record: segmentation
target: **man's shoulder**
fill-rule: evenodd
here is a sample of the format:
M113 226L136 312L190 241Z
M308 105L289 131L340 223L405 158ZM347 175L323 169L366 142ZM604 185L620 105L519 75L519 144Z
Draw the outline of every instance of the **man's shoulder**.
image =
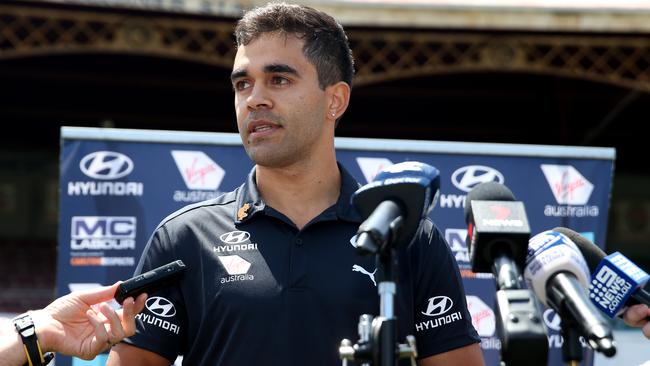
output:
M189 221L200 220L209 217L221 217L224 219L234 219L233 213L235 208L237 197L237 193L240 188L238 188L233 191L227 192L215 198L187 205L172 213L165 218L160 222L159 227L165 226L170 227L178 225L184 225Z

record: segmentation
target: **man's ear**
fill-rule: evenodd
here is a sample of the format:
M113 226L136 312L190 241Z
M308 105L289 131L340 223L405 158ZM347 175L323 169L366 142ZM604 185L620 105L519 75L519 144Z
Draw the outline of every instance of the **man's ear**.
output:
M328 104L327 115L328 119L336 120L343 115L347 108L349 104L350 94L351 90L349 85L342 81L341 81L327 87L326 91L328 99Z

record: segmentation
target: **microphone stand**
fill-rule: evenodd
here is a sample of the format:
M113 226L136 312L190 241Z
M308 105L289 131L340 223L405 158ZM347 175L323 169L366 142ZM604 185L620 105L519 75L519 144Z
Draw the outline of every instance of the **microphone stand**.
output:
M399 358L410 358L412 366L416 366L417 349L416 351L415 336L407 335L405 344L397 344L397 319L394 308L397 285L398 261L395 248L395 240L403 222L399 217L390 223L389 228L381 233L366 231L360 233L357 238L357 249L359 253L365 255L374 254L376 258L378 279L379 306L380 312L378 318L368 314L361 315L358 327L360 339L355 345L348 339L342 339L339 349L339 355L342 360L342 366L348 366L347 361L360 361L363 365L384 366L396 366Z
M497 283L496 302L496 329L501 342L501 362L508 366L520 365L535 366L546 366L548 357L548 339L537 307L533 299L531 291L522 287L519 278L519 271L515 262L506 253L497 251L492 270Z
M617 351L609 328L604 321L597 310L593 311L588 307L589 303L583 304L570 300L578 295L568 296L559 290L560 286L566 290L576 294L584 291L576 278L565 273L561 272L554 275L555 281L547 285L547 298L553 309L557 312L561 319L561 333L564 339L563 348L563 360L570 365L577 365L583 360L582 347L579 338L581 334L593 350L603 353L607 357L613 357ZM574 314L584 314L585 318L578 320Z
M577 324L573 320L571 316L564 317L560 314L561 320L561 334L564 340L562 347L562 353L563 361L570 366L578 366L583 359L583 353L582 346L579 340L580 335Z

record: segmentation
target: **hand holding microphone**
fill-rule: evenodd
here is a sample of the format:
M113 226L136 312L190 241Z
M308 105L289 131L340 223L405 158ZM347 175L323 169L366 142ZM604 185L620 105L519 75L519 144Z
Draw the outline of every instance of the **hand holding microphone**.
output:
M650 339L650 293L643 289L650 276L624 256L618 252L608 255L596 245L578 233L568 228L559 227L554 230L562 233L569 237L578 247L585 259L588 266L592 273L590 288L590 297L597 308L612 318L617 315L622 315L623 319L628 325L641 328L645 336Z

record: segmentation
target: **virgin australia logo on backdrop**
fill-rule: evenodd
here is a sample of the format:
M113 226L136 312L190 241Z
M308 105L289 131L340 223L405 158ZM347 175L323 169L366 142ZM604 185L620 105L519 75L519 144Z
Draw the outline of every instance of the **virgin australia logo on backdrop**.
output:
M368 183L373 181L377 173L386 167L393 165L392 161L386 158L364 157L357 157L356 160L365 178Z
M576 169L570 165L564 165L542 164L541 168L549 186L558 205L545 205L544 212L544 216L561 217L595 217L599 216L599 207L595 205L587 205L595 186L588 180Z
M173 199L177 202L196 202L217 197L220 193L218 189L225 175L225 170L221 167L202 151L188 151L172 150L171 154L178 169L188 190L175 190Z
M73 196L141 196L143 193L143 184L139 182L112 181L128 176L134 170L134 162L126 155L118 152L110 151L97 151L84 156L80 161L79 166L81 173L95 180L91 181L78 181L68 182L68 195Z

